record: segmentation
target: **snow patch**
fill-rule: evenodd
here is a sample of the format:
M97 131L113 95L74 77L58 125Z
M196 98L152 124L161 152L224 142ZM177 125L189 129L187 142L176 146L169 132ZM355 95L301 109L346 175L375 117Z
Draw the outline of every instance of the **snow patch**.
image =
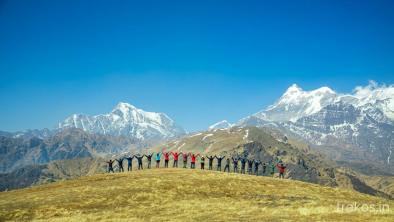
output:
M211 130L223 129L227 129L232 127L234 125L230 123L226 120L222 120L222 121L216 123L210 126L209 126L208 130L213 131Z
M209 134L205 135L202 139L203 142L206 138L213 136L215 134Z
M190 135L189 138L195 137L203 134L201 133L195 133L197 134Z
M243 140L247 140L249 134L249 130L248 128L245 132L245 135L243 136Z
M184 145L185 147L186 143L185 143L184 143L176 149L179 151Z

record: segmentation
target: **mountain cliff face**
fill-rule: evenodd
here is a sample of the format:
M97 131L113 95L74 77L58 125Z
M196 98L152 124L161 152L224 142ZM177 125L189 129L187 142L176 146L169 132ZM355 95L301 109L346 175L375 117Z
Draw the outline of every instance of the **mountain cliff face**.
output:
M394 166L392 159L392 155L394 147L394 86L377 86L374 82L365 87L357 87L353 94L339 94L335 92L327 87L323 87L312 91L305 91L295 85L291 86L275 104L260 112L240 120L237 125L246 126L263 126L276 128L288 134L291 134L302 139L311 144L319 146L338 146L343 147L350 146L373 156L382 163L390 167ZM357 156L356 159L364 158L364 156Z
M80 114L74 114L66 119L58 125L58 129L73 128L78 128L91 133L97 133L105 135L118 136L126 136L134 138L140 141L158 141L179 136L187 133L181 127L177 126L173 120L169 118L166 114L162 113L147 112L137 108L127 103L120 102L110 113L93 116L91 116Z

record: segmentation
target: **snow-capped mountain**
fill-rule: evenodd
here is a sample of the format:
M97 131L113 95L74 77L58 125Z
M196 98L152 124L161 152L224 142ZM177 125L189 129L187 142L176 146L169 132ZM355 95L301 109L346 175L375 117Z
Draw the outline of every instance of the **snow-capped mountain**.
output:
M243 126L249 125L258 126L266 126L278 128L286 133L295 135L310 143L317 145L343 146L344 144L359 148L370 153L387 164L393 165L391 153L394 151L394 86L379 86L374 82L370 82L369 86L361 87L356 87L352 94L343 94L337 93L329 88L325 87L310 91L305 91L296 85L292 85L280 98L276 103L266 109L255 114L240 120L237 124Z
M283 95L275 104L269 107L264 111L257 114L262 118L271 121L291 121L293 122L302 117L307 116L313 114L317 112L323 107L330 104L334 101L336 97L336 93L328 87L324 87L311 91L304 91L294 83Z
M232 127L234 125L230 123L226 120L222 120L222 121L216 123L208 127L208 129L209 131L217 129L227 129Z
M75 114L67 118L57 126L59 129L70 128L79 128L88 132L116 136L125 136L134 138L141 141L158 141L179 136L185 134L185 130L180 127L170 118L166 114L162 113L149 112L139 109L128 103L121 102L109 113L92 116L81 114Z

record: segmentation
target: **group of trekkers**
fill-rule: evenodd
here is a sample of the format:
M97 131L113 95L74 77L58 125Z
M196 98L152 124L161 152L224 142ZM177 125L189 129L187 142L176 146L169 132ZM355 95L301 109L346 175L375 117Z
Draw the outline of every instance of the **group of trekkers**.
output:
M145 155L138 154L107 161L108 167L108 172L114 172L113 165L115 161L118 163L118 168L119 172L124 172L123 164L124 160L127 160L127 170L132 172L132 160L135 158L138 164L138 170L143 170L143 158L147 158L147 168L151 169L152 156L156 162L156 168L160 168L160 162L164 156L164 167L168 169L171 155L172 156L173 162L172 167L177 168L179 159L182 158L183 162L183 168L187 168L189 156L190 158L190 168L195 170L197 159L199 157L200 167L201 171L205 169L205 160L208 159L208 170L213 170L213 163L216 158L216 171L222 171L222 160L224 163L224 172L230 172L230 163L232 163L234 173L249 174L254 174L257 176L259 173L259 166L262 165L262 174L264 175L268 174L275 175L275 169L278 169L279 174L279 178L284 178L285 171L287 167L281 160L267 162L262 162L259 160L245 158L237 154L230 157L219 155L203 155L191 153L179 152L157 152L159 153L143 154ZM238 167L240 162L240 171Z

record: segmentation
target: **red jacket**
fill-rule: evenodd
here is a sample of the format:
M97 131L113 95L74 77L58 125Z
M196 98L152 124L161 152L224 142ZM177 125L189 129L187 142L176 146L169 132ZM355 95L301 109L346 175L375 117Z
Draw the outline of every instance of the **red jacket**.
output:
M174 160L178 160L179 156L179 153L175 152L176 153L171 152L172 156L173 154Z
M278 164L277 163L277 167L280 173L284 173L286 168L286 166L282 166Z
M169 153L163 153L163 154L165 158L165 160L169 160Z
M199 155L191 154L191 162L194 163L196 162L196 157Z

